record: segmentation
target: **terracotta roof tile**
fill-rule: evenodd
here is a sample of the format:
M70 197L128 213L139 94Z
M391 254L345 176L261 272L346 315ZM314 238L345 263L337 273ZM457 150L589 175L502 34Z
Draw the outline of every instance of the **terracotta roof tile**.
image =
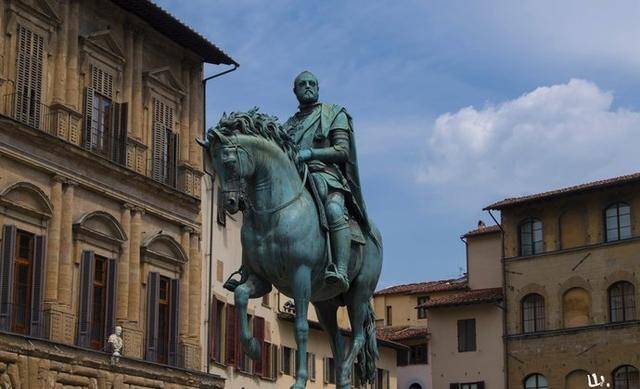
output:
M422 337L426 337L428 333L428 328L425 326L392 326L388 327L377 327L376 330L377 337L388 341L392 341L396 342L409 339L413 339Z
M416 283L398 285L385 288L374 293L374 296L393 294L410 294L425 293L463 289L467 287L467 280L465 276L460 278Z
M493 233L500 232L500 229L501 230L499 225L490 225L492 226L484 227L480 227L476 229L469 231L461 237L466 238L473 236L477 236L480 235Z
M502 288L488 288L486 289L470 290L452 294L430 298L426 303L418 307L430 308L464 305L486 303L501 301L503 297Z
M526 203L554 198L566 195L575 194L603 188L638 182L640 181L640 172L632 174L625 175L607 179L595 181L578 185L540 193L520 197L508 198L494 203L485 207L484 210L499 210Z

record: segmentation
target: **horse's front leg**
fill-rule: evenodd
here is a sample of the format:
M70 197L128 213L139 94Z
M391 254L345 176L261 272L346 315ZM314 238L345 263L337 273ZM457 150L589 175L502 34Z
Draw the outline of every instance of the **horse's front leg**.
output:
M295 323L295 337L298 348L297 359L296 382L290 389L304 389L308 378L307 359L307 345L309 329L309 325L307 320L311 286L310 273L310 269L305 266L300 266L295 272L293 279L293 293L296 312Z
M252 337L247 312L248 302L249 298L258 298L270 292L271 288L270 284L253 274L249 274L247 278L246 282L237 286L234 292L234 295L240 327L240 336L243 349L251 359L256 360L260 359L260 345L258 341Z

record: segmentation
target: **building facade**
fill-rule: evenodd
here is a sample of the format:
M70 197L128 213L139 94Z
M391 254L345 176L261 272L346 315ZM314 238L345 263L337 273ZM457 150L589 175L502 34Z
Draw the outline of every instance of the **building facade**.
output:
M640 265L637 258L640 247L640 173L524 197L504 200L491 205L486 209L500 211L504 232L503 255L506 298L506 356L508 388L583 388L588 386L587 374L603 376L608 387L616 389L639 387L640 354L637 349L640 342L640 324L636 311Z
M215 184L207 175L203 188L205 255L207 266L204 270L211 286L204 289L209 295L209 316L203 327L208 330L208 352L201 355L209 361L209 371L226 379L227 386L233 388L259 388L289 389L295 380L295 363L296 347L294 325L295 307L292 300L275 289L262 299L250 299L248 307L253 334L262 344L262 357L260 361L253 362L242 352L238 334L238 323L236 319L233 294L223 288L223 284L229 275L240 267L242 251L240 240L241 214L229 216L219 211ZM309 381L306 386L310 389L326 389L335 388L335 367L328 337L319 325L314 309L309 309L310 328L308 346ZM398 343L378 338L379 356L376 383L366 388L393 389L397 388L396 359L398 353L406 353L406 347ZM338 323L348 341L350 330L348 318L344 306L339 312Z
M431 362L433 388L468 389L505 389L503 333L503 301L501 259L501 235L499 226L485 227L484 223L480 221L478 228L462 236L466 245L467 257L467 284L465 289L449 294L430 298L419 309L426 309L429 323L430 341L429 355Z
M221 378L202 373L204 361L200 358L205 345L200 326L203 319L201 233L201 199L202 155L194 140L202 131L202 63L235 64L231 58L150 1L0 0L0 90L0 224L2 228L0 263L0 350L0 381L4 387L174 387L223 387ZM106 340L117 325L123 327L124 349L120 364L110 365Z

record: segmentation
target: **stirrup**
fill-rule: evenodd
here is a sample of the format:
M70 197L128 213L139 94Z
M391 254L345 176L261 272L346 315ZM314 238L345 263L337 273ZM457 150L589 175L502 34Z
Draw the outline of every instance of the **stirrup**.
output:
M336 285L341 292L344 292L348 290L350 285L348 278L343 274L339 272L334 264L330 264L325 271L325 280L327 283Z

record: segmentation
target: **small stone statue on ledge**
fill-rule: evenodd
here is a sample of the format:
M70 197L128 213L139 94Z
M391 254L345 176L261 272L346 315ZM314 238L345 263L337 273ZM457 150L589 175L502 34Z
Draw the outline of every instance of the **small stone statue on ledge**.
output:
M108 339L108 343L110 346L110 350L112 353L111 360L111 364L115 364L119 363L119 361L123 347L122 330L122 326L115 326L115 333L111 334Z

